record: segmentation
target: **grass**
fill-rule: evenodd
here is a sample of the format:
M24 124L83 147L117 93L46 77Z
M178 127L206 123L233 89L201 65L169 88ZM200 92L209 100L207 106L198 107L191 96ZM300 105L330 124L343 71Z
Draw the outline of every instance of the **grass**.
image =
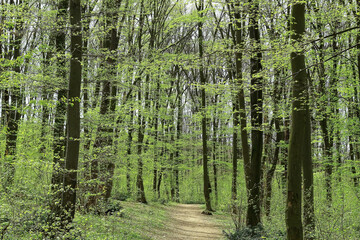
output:
M94 240L97 239L101 240L108 239L148 239L152 239L153 235L157 234L156 230L160 230L164 227L164 223L167 218L167 212L164 206L157 203L153 203L146 205L138 203L128 202L122 202L123 210L111 216L82 215L78 214L75 219L75 222L82 231L84 239Z
M120 211L108 216L104 216L92 214L83 214L77 213L74 220L73 228L70 234L70 239L103 240L119 240L132 240L130 239L142 240L153 239L153 236L159 235L163 230L168 214L165 206L158 203L152 203L147 205L131 202L121 202L122 209ZM7 240L22 239L26 240L45 239L44 234L38 229L46 229L44 222L38 221L40 219L28 214L28 219L23 218L16 220L11 218L11 223L4 234L3 239ZM58 239L64 239L68 236L62 236ZM34 212L40 212L40 208L39 210L34 210ZM23 220L21 225L21 219Z

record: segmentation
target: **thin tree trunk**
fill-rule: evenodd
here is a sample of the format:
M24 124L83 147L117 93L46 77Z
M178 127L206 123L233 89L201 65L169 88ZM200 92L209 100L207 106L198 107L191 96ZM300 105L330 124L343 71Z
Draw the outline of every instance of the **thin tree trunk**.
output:
M305 141L304 139L302 166L303 172L304 206L303 210L304 210L303 216L304 222L304 239L314 239L315 231L315 224L314 201L313 176L313 167L311 145L311 123L309 106L307 105L305 108L306 119L305 126ZM309 99L309 96L306 97Z
M112 185L112 178L114 173L115 165L111 160L107 159L109 156L109 152L111 148L113 140L113 128L104 123L104 126L101 122L98 128L94 145L96 156L91 162L92 180L95 182L100 175L100 185L92 187L92 195L89 201L89 206L96 206L97 200L100 194L106 202L111 195ZM111 82L113 82L116 75L115 68L116 59L107 55L105 63L103 66L110 77L105 80L103 84L100 107L100 115L102 118L106 118L110 111L113 112L115 111L116 102L110 102L110 96L113 100L116 96L111 96L112 90ZM113 27L117 23L118 17L117 11L114 12L113 9L117 9L120 5L121 0L117 0L116 2L105 2L106 21L105 28L112 28L106 34L105 38L103 41L103 47L112 53L117 49L119 39L117 35L117 29ZM99 172L99 167L100 165L101 175ZM103 152L104 149L107 152ZM116 95L116 88L115 93Z
M199 71L200 75L201 93L201 104L202 118L201 122L202 142L202 149L203 171L204 197L205 198L206 208L204 214L208 214L213 211L211 205L211 201L210 196L211 190L209 174L208 169L208 160L207 137L207 128L206 105L206 90L205 92L206 82L204 73L203 64L201 62ZM202 21L199 21L198 26L199 51L200 60L203 59L203 33L202 31L203 25ZM200 3L196 5L199 17L202 18L203 16L204 5L204 1L200 0Z
M91 170L90 150L91 144L91 131L87 121L83 126L84 136L84 152L83 157L84 167L84 171L83 175L84 179L84 184L82 188L80 188L82 191L82 202L85 210L88 211L88 199L86 199L86 194L92 189L90 188ZM83 112L86 119L86 117L90 108L89 89L89 78L88 74L89 66L87 57L83 57L83 87L82 85L83 93ZM90 19L85 19L83 22L83 36L84 34L83 43L83 49L84 55L88 54L88 50L89 40L88 41L90 30ZM92 12L88 0L85 5L82 9L83 16Z
M178 84L177 88L178 96L177 104L178 112L177 116L176 135L176 139L175 166L174 172L175 178L175 202L180 202L180 194L179 171L180 157L180 153L181 149L180 148L180 144L182 132L183 111L182 104L182 93L179 85L180 77L178 80Z
M143 181L143 167L142 154L144 135L144 127L145 123L144 122L145 120L141 114L142 113L138 113L138 122L139 128L138 132L137 149L138 166L137 179L136 183L137 189L136 201L143 203L147 203L145 196ZM142 99L142 97L141 90L139 90L138 93L138 102L141 103ZM139 89L141 88L140 83L139 85Z
M325 76L324 54L323 52L325 47L323 41L320 41L319 66L319 75L320 83L319 85L320 91L325 98L326 99L324 103L321 103L321 106L324 106L323 113L324 111L324 115L320 122L320 126L323 133L324 145L325 169L325 182L327 194L327 199L329 204L331 204L332 198L332 172L333 172L332 153L333 139L331 136L331 129L328 120L330 117L327 108L328 103L328 99L326 91L325 82L326 74ZM319 34L319 38L323 38L322 29L322 24L318 23L317 27L320 32ZM318 7L316 11L318 11Z
M265 195L264 210L267 217L271 216L270 215L271 207L272 185L272 182L276 168L277 165L279 160L280 147L280 143L283 139L283 134L280 130L280 120L277 116L274 122L276 134L275 147L275 149L270 168L267 170L265 180Z
M131 192L131 161L132 147L133 135L132 137L133 132L133 128L132 126L133 124L134 112L131 105L130 108L130 118L128 130L127 149L127 157L126 176L126 181L127 193L130 194Z
M213 141L212 139L213 145L213 155L212 153L213 159L213 164L214 182L215 200L215 204L217 207L218 203L218 175L217 162L217 158L216 156L218 152L218 144L219 140L217 136L218 132L217 133L218 127L218 123L216 107L214 111L213 124ZM216 105L218 100L218 95L215 95L214 100L214 105ZM214 84L215 82L215 77L214 79Z
M350 160L354 162L356 161L354 146L352 137L350 135L349 137L349 150ZM359 183L357 175L357 170L356 172L355 164L353 164L352 168L351 166L351 171L353 175L352 177L353 179L354 187L358 187Z
M236 201L237 199L237 168L239 156L238 139L238 128L240 124L239 118L239 114L240 110L238 94L237 93L233 100L233 126L234 124L233 131L233 137L232 148L233 152L232 161L232 184L231 191L232 197L231 197L233 202L232 205L233 213L236 213L237 205Z
M247 189L249 189L250 165L250 149L248 141L247 123L246 108L245 101L244 84L242 72L242 50L243 46L241 17L240 6L240 1L237 0L232 8L234 12L233 16L235 24L235 28L233 36L235 44L235 49L236 49L235 53L236 75L236 87L238 90L236 98L238 99L239 103L240 110L239 111L241 134L242 155L244 163L244 171L246 186Z
M159 129L158 131L159 121L159 115L158 117L160 106L160 81L158 78L157 85L155 101L155 107L154 126L155 135L154 138L154 159L153 178L153 190L156 197L157 186L158 168L158 151L159 153L158 145Z
M136 201L143 203L147 203L145 196L143 181L143 167L142 154L145 126L145 119L142 115L140 110L138 116L138 123L139 127L138 132L137 149L138 167L136 184L137 190L136 197ZM144 10L144 0L142 0L140 5L139 32L138 40L139 62L143 61L142 60L142 55L141 57L142 51L142 44L144 16L145 15ZM142 100L141 81L141 77L139 76L137 82L138 80L138 99L137 99L140 106L141 106ZM143 100L146 102L147 98Z
M4 160L6 159L4 166L5 178L3 184L4 189L7 190L13 185L15 174L16 151L17 147L17 137L19 128L19 124L21 117L21 113L19 110L22 106L22 99L20 87L11 87L10 91L11 103L11 110L9 106L9 101L5 101L7 106L9 107L9 113L7 116L7 123ZM13 45L13 56L12 56L15 61L21 56L20 52L22 37L23 34L15 34L18 33L22 33L23 27L23 21L19 15L16 20L15 28L12 29L14 33L13 39L10 40ZM21 72L19 63L15 63L15 65L12 70L16 73L14 76L16 79ZM21 0L17 4L18 7L22 8L23 1ZM15 1L10 0L10 5L15 5Z

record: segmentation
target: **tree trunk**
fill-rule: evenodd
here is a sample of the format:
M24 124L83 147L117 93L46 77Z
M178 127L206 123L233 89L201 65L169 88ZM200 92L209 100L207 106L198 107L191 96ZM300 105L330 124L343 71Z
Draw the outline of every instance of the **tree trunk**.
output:
M177 92L178 92L177 108L178 110L177 118L176 133L176 139L175 166L174 172L175 178L175 202L180 202L180 195L179 170L181 145L180 144L182 132L183 113L182 100L182 94L179 84L180 86L180 77L178 80Z
M64 189L62 201L62 206L66 214L64 217L63 221L72 222L75 214L76 196L77 176L79 151L80 137L80 100L82 69L81 63L82 57L82 44L81 21L81 7L80 0L70 0L70 12L71 38L70 49L72 54L70 62L69 93L68 91L67 124L67 145L65 169L66 170L64 180Z
M349 150L350 160L354 162L356 161L354 145L353 141L351 136L349 136ZM352 168L351 166L351 171L353 175L352 177L353 181L354 187L358 187L359 183L357 175L357 170L356 172L355 164L353 164Z
M19 124L21 117L21 113L19 110L22 106L22 100L20 87L15 86L10 88L10 92L5 93L6 98L11 97L11 108L9 105L9 101L5 101L8 108L7 123L4 160L5 159L4 167L5 177L3 184L4 189L7 190L13 185L15 174L16 151L17 145L17 139ZM15 28L10 30L13 30L13 39L10 40L10 43L13 44L13 61L15 61L21 56L20 51L22 38L23 22L22 18L18 16L15 21L16 21ZM16 63L12 70L15 72L14 78L17 78L21 71L20 67L20 63ZM17 5L18 7L22 8L23 1L20 0ZM10 0L10 5L15 5L15 1ZM17 82L17 79L14 80ZM22 34L15 34L20 33Z
M261 162L263 149L263 142L262 123L263 119L262 112L262 103L263 99L262 92L262 77L258 76L262 68L261 62L262 56L260 49L260 35L258 22L259 8L257 3L250 4L251 10L249 22L250 26L249 28L250 36L254 45L252 56L250 59L251 73L251 87L250 91L251 109L251 126L252 124L251 137L252 148L251 155L251 161L250 166L251 166L248 191L249 191L248 201L247 216L246 221L248 226L254 227L261 223L261 219L260 208L261 204L260 199Z
M64 30L61 30L56 33L55 39L56 51L60 58L58 62L57 75L61 80L58 93L57 94L57 100L55 112L54 129L53 135L54 135L53 151L54 155L53 160L53 169L51 183L52 200L50 206L52 213L58 216L61 214L61 203L63 188L63 180L65 164L64 159L65 155L66 141L65 123L66 119L66 103L67 91L65 85L66 74L65 67L65 42L66 34ZM66 21L67 11L69 0L61 0L59 3L57 17L59 29L60 28L65 25Z
M273 155L270 168L267 170L265 178L265 183L264 210L267 217L270 217L271 206L272 186L272 182L276 168L277 165L279 160L280 147L280 143L283 139L283 134L280 130L280 120L277 116L274 122L276 134L275 147L274 155Z
M307 80L308 82L305 66L305 57L302 52L302 49L297 49L297 51L291 53L291 64L293 76L293 86L292 123L290 133L288 169L287 197L286 212L287 240L303 240L302 215L301 204L302 200L301 181L302 183L301 170L305 157L304 152L307 152L309 144L307 142L306 131L309 129L307 125L311 123L308 120L308 95L307 91L308 85ZM292 18L291 29L293 32L291 36L292 41L301 45L304 32L305 32L305 3L295 3L292 7Z
M213 166L214 182L215 200L215 204L217 207L218 203L218 175L217 162L218 144L219 140L217 136L218 132L218 125L217 112L215 107L214 111L213 124L213 141L212 139L213 145L213 150L212 154L213 158ZM218 95L215 95L214 99L214 103L216 106L218 99ZM214 84L215 82L215 77L214 79Z
M100 175L100 185L92 187L92 195L89 201L89 206L95 206L100 194L106 202L109 198L112 190L112 179L115 168L115 164L109 159L112 154L111 149L113 141L113 128L106 123L104 124L100 123L98 128L94 145L96 156L92 161L91 166L92 175L94 183ZM113 113L115 112L116 102L110 99L114 99L116 94L116 87L114 93L112 93L113 87L111 83L115 81L116 73L115 67L116 61L112 56L107 56L102 67L104 67L108 77L103 82L103 84L100 107L100 114L102 122L108 116L109 112ZM103 48L108 50L110 55L116 50L118 45L119 39L117 35L117 29L114 27L117 23L118 19L118 15L116 10L113 9L119 9L121 0L113 2L106 1L105 6L106 18L105 29L109 29L103 41ZM101 171L99 175L98 169L99 165Z
M326 196L330 206L332 199L332 176L333 168L332 153L333 139L331 135L331 129L329 124L328 119L330 119L330 115L327 109L328 103L328 95L326 91L325 81L326 77L325 70L324 58L324 54L325 48L323 40L321 40L319 50L319 70L318 68L319 74L319 89L325 100L325 101L320 103L323 107L322 111L324 115L320 121L320 126L323 133L324 145L324 150L325 178L325 182L327 195ZM321 23L317 23L317 28L319 32L319 38L321 39L323 37L322 30L323 26ZM315 12L318 12L319 8L316 8Z
M146 203L147 203L145 196L143 181L143 167L142 154L144 135L144 129L145 124L144 122L145 120L139 111L138 116L138 122L139 128L138 133L137 148L138 168L136 185L137 189L136 200L137 202ZM138 93L138 102L141 103L142 99L142 97L141 90L139 90ZM139 89L141 88L140 83L139 85Z
M303 216L304 222L304 235L305 239L314 239L315 229L315 225L314 200L313 177L313 165L312 161L311 140L311 123L309 106L307 105L305 108L306 119L305 126L305 135L303 155L302 164L303 171L304 195L304 218ZM307 94L307 100L309 97Z
M240 7L240 1L236 1L234 7L235 34L233 35L236 46L235 47L236 51L235 52L236 76L237 83L236 86L238 90L236 98L237 98L239 102L240 112L239 111L241 134L242 156L244 160L244 168L245 180L247 189L249 189L250 165L250 149L248 141L247 123L246 108L245 101L244 84L242 73L242 50L243 44L242 35L241 28L242 30Z
M158 147L159 129L158 131L159 125L159 118L160 100L160 81L158 78L157 84L155 102L155 115L153 120L154 122L154 130L155 134L154 139L154 158L153 177L153 189L155 197L156 197L157 188L158 166L158 154L159 150Z
M143 203L147 203L145 196L143 181L143 167L142 154L145 126L145 119L142 115L140 110L138 116L138 127L139 125L138 133L137 150L138 164L137 179L136 184L137 190L136 197L136 201ZM139 28L138 39L139 62L141 63L142 61L142 44L143 30L145 10L144 9L144 0L142 0L140 6ZM137 82L138 80L138 102L141 107L142 100L141 79L139 75ZM147 98L143 100L146 102Z
M207 137L207 128L206 105L206 90L205 92L206 82L204 73L203 64L201 62L199 71L200 75L201 93L201 104L202 118L201 122L202 142L202 150L203 172L204 195L206 206L204 213L208 214L213 211L211 204L210 194L211 192L210 181L208 169L208 160ZM199 53L200 59L203 59L203 34L202 30L203 26L202 20L200 20L198 24L198 31L199 49ZM196 5L199 17L202 18L203 16L204 4L203 0L200 0L200 3Z
M130 194L131 192L131 161L132 147L133 135L132 137L133 131L133 124L134 112L131 105L130 104L129 116L130 114L130 119L128 129L127 149L127 156L126 175L126 181L127 193Z
M233 152L232 161L232 183L231 192L233 204L232 210L233 208L233 213L236 213L237 205L236 206L237 194L237 168L239 155L238 142L238 128L240 123L239 119L239 115L240 109L238 96L236 95L233 101L233 126L234 124L233 131L233 139L232 148Z

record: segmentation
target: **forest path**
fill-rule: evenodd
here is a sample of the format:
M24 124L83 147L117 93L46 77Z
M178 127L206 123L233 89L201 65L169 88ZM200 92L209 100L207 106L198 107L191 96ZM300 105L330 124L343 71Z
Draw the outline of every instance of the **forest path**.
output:
M168 222L166 225L166 231L165 235L158 239L181 240L197 240L224 239L224 235L222 233L223 226L221 223L217 223L216 216L211 216L202 214L202 206L198 204L179 204L169 208L169 213L170 217Z

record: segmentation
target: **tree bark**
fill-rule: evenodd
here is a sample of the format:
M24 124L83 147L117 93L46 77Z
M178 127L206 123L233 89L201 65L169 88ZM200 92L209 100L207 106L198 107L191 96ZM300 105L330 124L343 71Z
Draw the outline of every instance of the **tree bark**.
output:
M205 89L206 85L206 79L205 79L203 63L201 63L199 71L200 75L201 93L201 104L202 118L201 122L202 142L202 149L203 171L204 197L207 209L203 212L207 214L213 211L211 204L210 193L211 191L209 174L208 169L208 160L207 137L207 128L206 105L206 93ZM198 29L199 53L200 59L203 59L203 30L202 32L203 24L202 19L200 19L198 23ZM198 17L202 18L203 16L204 4L204 0L200 0L200 3L195 5L197 5Z
M138 116L138 125L139 127L138 132L137 149L138 167L136 184L137 190L136 197L136 201L143 203L147 203L145 195L143 180L143 166L142 155L143 145L145 126L145 119L142 115L140 110ZM145 10L144 7L144 0L142 0L140 6L139 28L138 39L139 62L142 62L142 49L143 45L142 44L143 30ZM137 80L138 82L138 97L137 101L141 107L142 100L141 79L140 75ZM147 101L146 96L144 99L145 103Z
M216 207L218 204L218 166L217 162L218 146L219 141L218 136L218 124L219 120L217 118L217 114L216 107L214 111L213 124L213 141L212 139L213 145L213 150L212 154L213 160L213 166L214 182L215 202ZM214 104L216 105L218 101L218 95L215 95L214 100ZM214 78L214 84L215 82L215 76Z
M3 184L4 189L7 190L13 185L15 174L16 151L17 147L17 137L19 128L19 124L21 117L21 113L19 110L22 106L22 99L20 87L15 86L10 88L10 91L5 92L5 104L8 108L6 133L5 150L4 157L5 161L4 166L5 178ZM18 15L15 20L15 28L10 30L13 30L13 37L10 41L11 44L13 44L13 51L12 53L13 61L15 61L21 56L20 51L22 38L23 22L22 18ZM13 80L18 81L19 74L21 74L20 63L15 63L12 69L15 72ZM24 3L20 0L17 5L18 7L23 8L22 4ZM10 5L15 5L15 1L10 0ZM9 95L11 98L11 107L9 104Z
M242 47L243 47L241 14L240 9L240 1L236 1L233 3L227 1L229 12L230 18L234 21L234 26L232 29L232 34L235 50L235 73L234 85L236 90L235 95L233 99L233 123L234 127L233 134L233 143L232 149L233 153L232 166L232 182L231 195L232 201L236 201L237 197L237 162L239 157L238 142L238 138L237 127L240 127L241 138L242 148L242 154L244 161L244 165L245 181L247 190L249 186L250 166L250 150L248 142L248 133L246 129L247 122L245 100L244 88L242 76ZM233 213L236 213L237 207L234 202L233 208L232 209ZM229 74L231 80L233 75L230 69Z
M309 145L306 132L309 128L308 113L308 89L307 76L305 68L305 57L301 49L298 49L291 53L291 65L293 76L293 92L292 115L292 121L290 133L288 169L287 197L286 210L287 239L292 240L303 239L302 214L301 206L302 198L301 184L302 180L301 173L302 163L305 161L304 158L309 156L303 154L307 153ZM301 44L305 29L305 3L294 3L292 7L292 17L291 30L293 31L291 38L294 44Z
M248 226L255 227L261 223L261 217L260 208L261 204L260 199L261 162L263 149L263 140L262 125L263 117L262 112L263 104L262 87L263 81L261 76L259 76L262 69L261 60L262 62L262 55L260 49L260 34L258 22L259 8L258 3L252 3L250 6L251 10L249 22L250 26L249 25L250 38L254 46L250 60L251 74L251 87L250 91L251 109L251 123L252 127L251 134L251 141L252 145L250 166L249 189L247 215L246 222Z
M59 87L60 89L57 94L57 99L55 111L54 128L53 136L54 134L53 153L54 154L53 161L53 169L51 181L52 202L50 206L52 213L58 216L61 214L61 203L63 187L63 180L65 164L64 159L65 155L66 141L65 123L66 119L66 103L67 91L65 85L66 74L65 67L65 42L66 34L64 30L62 30L57 32L55 38L56 52L60 57L56 74L62 80ZM57 19L59 28L65 26L68 6L69 2L68 0L60 0L58 7Z
M304 211L303 215L304 223L304 239L314 239L315 229L315 225L314 200L313 177L313 167L311 145L311 124L309 104L305 108L306 119L305 126L305 138L303 148L303 157L302 161L303 177L303 183L304 185L303 189L304 195ZM309 97L307 94L307 100Z
M175 177L175 202L180 202L180 191L179 172L180 156L181 146L180 144L182 132L183 116L182 97L182 93L180 87L180 76L178 79L177 91L178 93L177 106L178 111L177 116L176 134L176 138L175 165L174 173Z
M62 201L62 206L66 214L62 220L71 223L75 214L76 196L77 176L79 152L80 136L80 100L82 69L81 63L82 57L82 44L81 21L81 7L80 0L70 0L70 13L71 35L71 41L70 45L71 53L70 67L69 86L68 96L67 119L67 145L65 169L66 170L64 178L64 189Z

